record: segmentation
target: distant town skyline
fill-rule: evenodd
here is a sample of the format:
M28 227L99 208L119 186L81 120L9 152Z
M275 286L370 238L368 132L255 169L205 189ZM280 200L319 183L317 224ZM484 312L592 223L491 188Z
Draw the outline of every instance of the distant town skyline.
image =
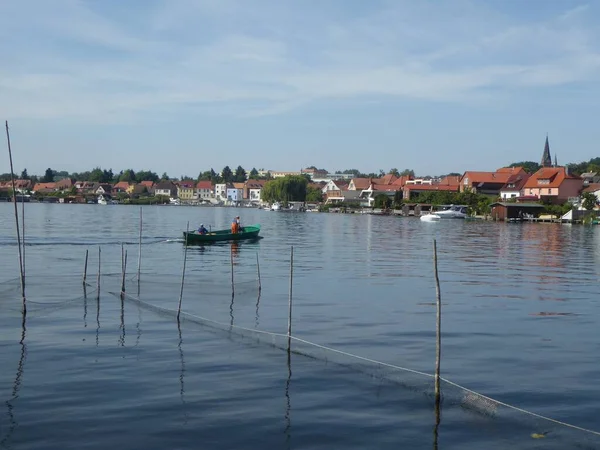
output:
M0 118L10 122L15 169L41 174L47 167L76 172L94 167L147 169L178 175L230 166L291 171L314 164L332 171L356 168L365 172L412 169L418 174L431 175L469 170L494 170L513 161L539 161L547 132L553 157L557 154L559 164L589 160L598 155L596 118L600 115L598 79L600 75L600 7L599 3L495 1L415 2L380 0L366 2L351 0L277 2L273 0L159 0L116 2L21 0L0 4L0 36L5 43L0 79ZM7 156L0 158L0 173L9 172Z

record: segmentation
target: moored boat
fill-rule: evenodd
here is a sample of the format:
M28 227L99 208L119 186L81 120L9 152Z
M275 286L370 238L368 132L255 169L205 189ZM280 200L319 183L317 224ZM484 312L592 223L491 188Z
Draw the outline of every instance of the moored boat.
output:
M260 227L259 223L254 225L245 226L237 233L232 233L230 229L212 231L205 234L201 234L196 231L183 232L184 240L187 238L188 244L194 243L217 242L222 241L251 239L259 237Z

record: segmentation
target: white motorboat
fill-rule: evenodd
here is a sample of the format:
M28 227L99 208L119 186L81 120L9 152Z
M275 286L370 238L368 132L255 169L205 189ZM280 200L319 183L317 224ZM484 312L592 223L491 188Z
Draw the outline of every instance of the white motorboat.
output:
M281 208L281 206L279 202L276 202L272 204L270 209L272 210L270 211L279 211Z
M467 211L467 206L459 205L449 205L443 209L435 212L435 215L440 216L438 217L444 219L451 218L456 218L463 219L468 216Z
M97 204L103 205L107 205L108 203L104 195L100 194L99 193L97 200Z
M440 220L440 216L436 214L429 213L421 216L420 215L420 220L426 222L431 222L438 221Z

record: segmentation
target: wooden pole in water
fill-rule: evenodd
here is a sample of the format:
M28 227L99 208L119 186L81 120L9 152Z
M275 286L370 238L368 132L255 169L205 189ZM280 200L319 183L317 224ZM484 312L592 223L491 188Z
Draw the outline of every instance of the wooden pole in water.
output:
M436 401L438 401L440 397L440 376L441 354L441 294L438 270L437 247L436 241L434 238L433 243L434 272L436 287L436 354L435 379L435 393Z
M97 297L99 300L100 294L100 287L101 267L101 248L99 245L98 252L98 264L97 283Z
M288 353L291 349L291 342L292 320L292 301L293 279L293 257L294 253L293 250L293 246L291 247L290 262L290 267L289 290L289 300L288 323Z
M260 266L258 252L256 255L257 266L258 280L258 288L260 294L261 288L261 281Z
M182 277L180 294L179 301L177 317L177 321L179 322L183 296L184 284L186 266L187 256L188 239L189 227L189 220L187 223L186 231L184 255L184 260L183 264Z
M138 262L138 267L137 274L138 284L138 288L139 288L141 269L142 247L142 222L143 218L142 207L140 207L139 229L139 241Z
M125 294L125 282L126 276L127 256L127 250L125 250L124 259L124 263L122 273L121 296Z
M88 259L88 254L89 250L86 249L85 261L84 265L83 282L84 287L86 284L87 273Z
M19 226L18 211L16 199L16 186L14 176L14 172L10 139L8 123L9 122L5 121L10 167L11 172L12 194L12 199L14 207L15 218L18 249L20 275L21 289L23 300L23 307L25 311L25 283L23 266L23 262L20 233Z
M22 254L23 276L23 284L25 285L26 274L25 253L25 214L24 197L23 193L21 193L22 207Z

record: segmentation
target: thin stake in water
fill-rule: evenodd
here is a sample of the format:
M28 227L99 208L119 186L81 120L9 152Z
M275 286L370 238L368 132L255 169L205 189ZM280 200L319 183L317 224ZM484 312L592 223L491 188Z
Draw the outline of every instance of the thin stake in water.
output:
M99 301L100 295L100 287L101 267L101 248L99 245L98 250L98 264L97 283L97 298Z
M124 259L124 261L122 273L121 295L124 296L125 292L126 269L127 263L127 250L125 250Z
M25 252L25 210L24 199L25 197L22 191L21 193L22 215L22 259L23 271L23 275L24 285L25 283L26 273Z
M139 298L140 290L140 283L141 271L142 249L142 228L143 218L142 207L140 207L140 211L139 232L139 242L138 263L137 277L138 283L138 296Z
M187 223L185 238L184 259L183 265L182 276L180 295L177 316L177 320L179 323L182 303L183 294L184 286L185 275L187 256L188 239L189 227L189 220Z
M440 395L440 376L441 354L441 295L438 271L437 246L435 238L433 244L434 275L436 286L436 354L435 377L435 395L436 401L439 401Z
M16 199L16 186L14 176L14 172L10 139L8 123L7 121L5 122L9 157L11 174L12 192L12 197L14 208L16 227L18 250L20 274L21 289L23 300L23 313L26 309L25 300L25 282L24 273L22 252L20 232L19 228L19 224L18 211Z
M289 290L289 300L288 323L288 333L287 331L288 339L288 352L292 351L291 350L291 342L292 320L292 300L293 278L293 261L294 255L293 246L291 247L290 262L290 267Z
M87 274L88 258L88 254L89 250L86 249L85 259L83 277L83 284L85 287L86 283Z

